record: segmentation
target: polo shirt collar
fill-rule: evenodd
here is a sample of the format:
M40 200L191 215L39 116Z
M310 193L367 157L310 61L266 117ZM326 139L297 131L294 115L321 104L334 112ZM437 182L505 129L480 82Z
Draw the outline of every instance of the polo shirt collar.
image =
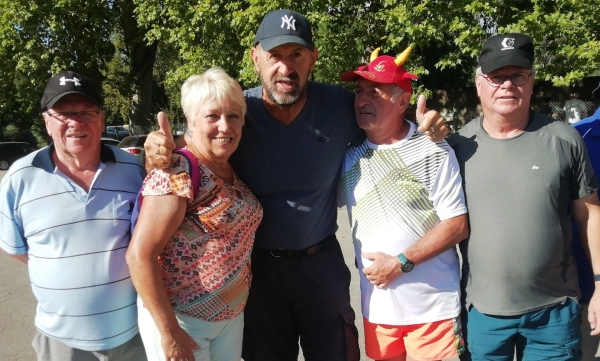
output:
M52 142L49 146L42 149L35 155L32 164L33 166L44 170L49 173L53 172L55 168L55 164L53 160L51 155L54 148L54 144ZM109 147L101 143L101 148L100 155L102 164L103 163L111 162L116 163L116 157L113 150Z

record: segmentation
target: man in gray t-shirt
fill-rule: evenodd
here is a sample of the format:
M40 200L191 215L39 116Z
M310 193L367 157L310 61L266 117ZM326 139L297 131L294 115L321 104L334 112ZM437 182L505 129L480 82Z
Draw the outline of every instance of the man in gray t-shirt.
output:
M514 33L490 37L482 50L475 80L484 115L472 121L450 140L460 165L470 218L471 233L469 239L461 243L464 264L462 278L468 348L473 360L510 360L516 349L518 359L543 360L579 360L581 355L579 327L581 306L577 302L580 296L576 265L571 250L572 236L570 219L573 215L582 231L582 241L591 253L594 272L600 279L600 206L596 192L598 186L582 138L570 126L529 110L534 78L533 64L534 52L533 43L527 35ZM595 293L590 303L589 321L595 334L600 333L600 293Z

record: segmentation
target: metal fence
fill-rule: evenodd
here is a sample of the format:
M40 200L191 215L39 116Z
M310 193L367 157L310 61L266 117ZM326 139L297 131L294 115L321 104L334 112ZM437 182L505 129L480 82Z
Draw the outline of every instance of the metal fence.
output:
M552 114L551 115L554 119L559 120L565 122L565 117L564 104L554 101L553 101L548 104L552 110ZM596 108L595 102L587 101L583 101L585 105L585 110L581 115L581 119L585 118L593 114Z

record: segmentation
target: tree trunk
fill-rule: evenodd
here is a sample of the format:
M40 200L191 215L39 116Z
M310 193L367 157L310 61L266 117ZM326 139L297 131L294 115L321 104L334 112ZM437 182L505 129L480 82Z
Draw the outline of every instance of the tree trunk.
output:
M118 4L121 12L121 25L123 29L124 39L130 59L130 74L134 82L134 90L131 102L131 111L129 119L129 124L132 128L137 127L141 127L145 132L149 131L154 124L152 109L153 77L153 70L157 52L157 43L155 42L148 44L145 39L146 30L139 27L134 13L135 6L131 0L118 0Z

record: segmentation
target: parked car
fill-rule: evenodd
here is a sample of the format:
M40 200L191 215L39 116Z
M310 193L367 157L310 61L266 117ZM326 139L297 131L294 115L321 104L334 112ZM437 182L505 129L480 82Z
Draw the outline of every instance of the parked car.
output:
M101 143L106 145L110 145L117 146L119 145L120 141L116 140L117 139L102 137L101 139Z
M0 170L7 170L15 161L38 149L29 143L25 142L0 142Z
M134 155L144 161L145 156L144 143L146 141L147 135L135 135L131 136L127 136L119 143L118 147L125 151L126 151Z
M106 126L104 137L112 138L118 140L122 140L123 138L131 135L129 131L123 127L119 126Z

